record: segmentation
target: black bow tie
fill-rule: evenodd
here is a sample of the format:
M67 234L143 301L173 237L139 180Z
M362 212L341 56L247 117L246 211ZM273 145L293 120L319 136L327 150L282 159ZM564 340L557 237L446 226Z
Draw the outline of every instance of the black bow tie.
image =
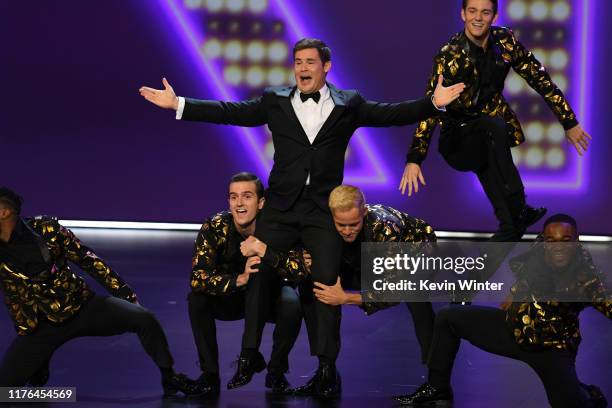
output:
M306 102L309 98L312 98L316 104L320 99L321 95L319 91L316 92L310 94L300 93L300 98L302 102Z

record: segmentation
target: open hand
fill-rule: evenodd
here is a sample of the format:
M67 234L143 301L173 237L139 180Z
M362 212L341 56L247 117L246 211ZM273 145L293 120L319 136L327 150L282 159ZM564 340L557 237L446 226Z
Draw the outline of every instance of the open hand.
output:
M403 175L398 189L400 189L402 196L405 192L406 187L408 187L408 196L411 196L413 189L416 194L419 189L419 180L423 187L426 183L420 167L417 163L407 163L405 167Z
M589 142L592 138L589 134L584 131L580 125L577 125L569 129L565 132L567 138L574 146L579 155L582 156L585 151L587 150Z
M438 76L438 82L433 95L433 102L437 108L442 108L449 104L453 101L458 98L465 88L465 84L463 82L446 87L443 86L443 75Z
M172 87L166 79L167 78L163 78L162 81L164 88L163 90L154 89L149 87L144 87L144 86L139 89L140 95L150 102L162 108L178 110L178 99Z

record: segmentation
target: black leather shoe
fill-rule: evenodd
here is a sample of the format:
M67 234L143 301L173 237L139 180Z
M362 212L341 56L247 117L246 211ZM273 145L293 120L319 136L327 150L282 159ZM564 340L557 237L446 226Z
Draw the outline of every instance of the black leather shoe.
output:
M201 390L204 394L201 396L218 396L220 392L220 379L218 374L202 373L196 381Z
M323 398L336 398L340 396L341 392L341 378L339 373L335 366L331 364L320 364L319 369L319 380L317 386L317 396Z
M606 408L608 405L607 401L600 388L594 385L588 385L580 382L580 385L588 394L590 398L591 407L596 408Z
M269 371L266 376L265 381L265 387L271 389L271 392L274 393L283 394L288 393L291 387L290 384L285 376L282 372Z
M526 228L534 224L540 220L546 213L547 209L543 207L534 208L526 204L521 211L519 215L519 223Z
M316 396L317 392L319 380L319 370L318 370L305 385L295 388L290 391L293 395L300 396Z
M173 374L162 378L162 385L164 392L163 398L169 398L177 396L179 392L188 397L198 397L205 396L207 390L204 386L182 374L171 373Z
M266 367L265 361L262 355L258 353L256 358L249 358L241 356L238 361L237 371L232 378L227 384L227 389L234 389L248 384L251 380L254 374L263 371Z
M418 388L414 393L407 395L394 396L393 399L400 403L400 405L415 407L451 407L452 405L453 395L452 390L448 389L443 390L433 386L428 383L425 383Z

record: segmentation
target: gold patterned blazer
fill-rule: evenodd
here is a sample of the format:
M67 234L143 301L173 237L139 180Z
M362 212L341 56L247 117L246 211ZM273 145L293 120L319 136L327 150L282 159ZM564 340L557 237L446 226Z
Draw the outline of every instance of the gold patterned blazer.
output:
M60 324L78 313L85 302L95 294L82 278L71 271L67 261L73 262L90 275L114 296L132 302L136 302L136 296L132 289L101 259L90 249L81 243L70 230L60 225L56 219L45 216L22 219L27 233L32 233L39 242L42 256L51 267L35 276L29 276L13 261L8 258L0 257L0 287L4 295L4 299L19 335L26 335L35 331L41 318L50 322Z
M454 123L466 122L484 115L501 117L511 128L509 135L511 146L519 145L525 140L522 128L516 116L502 94L505 78L512 67L533 89L543 97L550 108L566 130L578 124L575 115L560 89L552 81L547 71L531 52L520 43L509 28L493 26L490 33L491 48L495 54L495 75L494 81L495 91L490 100L478 102L478 79L479 73L474 59L470 54L470 43L463 31L456 34L442 47L434 59L433 71L426 88L426 94L431 97L437 83L438 75L443 74L445 87L462 81L467 86L458 99L447 106L447 113L438 117L432 117L418 124L407 158L408 162L420 164L426 157L434 129L439 122L443 128Z
M578 314L590 305L612 320L612 304L609 293L588 251L580 245L576 254L575 265L572 269L571 276L575 276L569 285L558 292L570 294L574 293L573 297L588 300L584 302L548 301L538 301L539 295L535 289L534 279L529 277L529 272L541 272L542 268L533 267L533 262L536 256L542 258L543 254L537 252L537 246L531 251L510 261L511 268L518 279L510 290L516 299L532 298L533 302L518 302L512 303L507 312L506 321L517 342L523 349L532 350L553 349L576 352L581 341Z
M367 205L368 212L365 219L363 227L363 242L436 242L436 236L432 227L424 221L387 206L377 204L375 205ZM370 292L363 292L363 295L366 300L362 304L362 309L369 315L397 304L388 302L377 302L373 300L374 294ZM369 297L371 301L367 300Z
M240 243L243 239L235 228L231 212L225 211L216 214L204 222L195 241L195 247L192 262L191 287L192 291L212 295L224 295L246 288L236 286L237 276L244 272L246 261L240 251ZM291 283L300 281L308 274L301 250L294 250L287 252L280 252L268 247L262 261L277 271L283 280Z

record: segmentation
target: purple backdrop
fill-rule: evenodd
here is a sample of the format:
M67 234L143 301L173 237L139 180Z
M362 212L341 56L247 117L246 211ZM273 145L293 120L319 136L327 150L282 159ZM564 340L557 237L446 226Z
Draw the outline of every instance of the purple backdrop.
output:
M173 28L166 10L153 1L106 0L95 7L79 0L56 2L0 2L3 95L0 125L0 145L3 168L0 183L17 189L26 199L25 214L45 213L73 219L178 221L197 221L225 207L226 181L234 172L258 168L252 158L239 147L239 135L220 126L176 122L171 112L158 109L142 100L137 91L141 85L159 86L162 75L168 77L178 94L205 98L214 93L194 63L179 34ZM393 101L421 96L437 48L454 32L460 30L459 6L445 0L418 3L390 0L378 3L362 0L338 1L312 0L301 14L301 21L310 22L307 33L326 39L333 49L336 72L350 73L350 78L341 78L342 85L358 88L367 98ZM392 174L391 187L383 189L372 187L365 188L369 201L386 203L426 219L438 229L491 230L496 223L483 194L475 187L473 176L452 171L436 152L436 141L423 168L429 185L415 197L408 200L396 191L413 128L377 129L369 132ZM530 202L576 215L584 232L612 234L612 221L606 216L612 202L607 180L612 170L609 121L603 120L611 88L609 76L604 70L610 65L610 53L605 53L612 28L604 22L612 7L604 0L588 0L593 4L595 30L593 75L596 85L589 97L592 106L590 132L594 137L584 189L575 191L527 191Z

